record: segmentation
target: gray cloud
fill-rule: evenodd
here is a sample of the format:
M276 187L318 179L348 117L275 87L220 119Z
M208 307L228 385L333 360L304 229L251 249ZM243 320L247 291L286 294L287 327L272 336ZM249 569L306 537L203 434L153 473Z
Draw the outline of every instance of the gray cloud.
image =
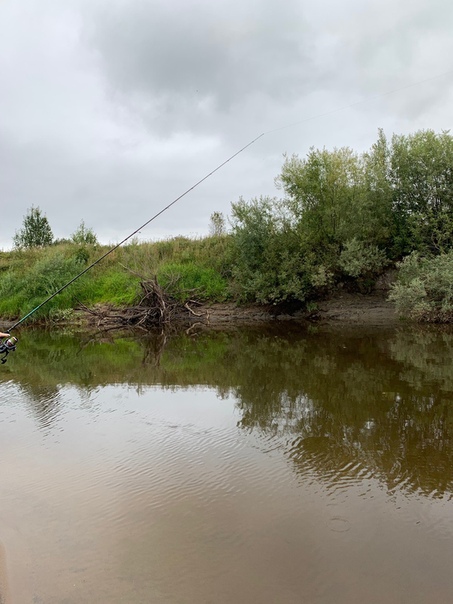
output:
M453 5L446 0L368 0L321 0L315 4L300 0L219 0L211 3L206 0L65 0L27 0L0 3L0 201L3 215L0 247L8 247L27 209L34 203L46 212L57 237L68 237L82 219L106 242L120 240L260 132L294 123L302 123L266 135L141 234L145 238L181 233L197 235L207 232L209 217L214 210L229 212L229 204L241 195L277 194L272 183L280 168L284 151L304 154L310 146L352 146L359 150L369 147L381 125L388 132L408 132L423 128L443 129L451 126L452 73L408 88L404 87L448 70L452 47ZM361 100L366 101L336 113L330 111ZM325 117L304 122L307 117L326 113ZM400 87L401 91L386 95L381 94Z
M107 75L113 87L126 94L137 93L160 100L161 106L171 107L180 102L193 108L212 106L215 111L227 112L253 94L259 93L274 99L291 98L304 93L312 78L314 57L310 55L309 40L312 35L303 18L303 5L297 0L288 0L284 3L273 0L253 0L246 2L220 0L214 3L204 2L172 3L164 2L121 2L99 13L92 31L91 41L101 54Z

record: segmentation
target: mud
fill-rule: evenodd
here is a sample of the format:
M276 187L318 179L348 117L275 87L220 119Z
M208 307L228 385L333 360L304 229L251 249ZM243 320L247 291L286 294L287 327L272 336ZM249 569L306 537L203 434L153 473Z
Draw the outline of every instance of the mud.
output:
M293 312L272 306L252 305L238 305L234 303L223 303L199 305L184 309L174 317L173 324L186 328L198 326L208 328L216 328L286 322L325 324L330 324L386 326L396 323L398 319L393 304L388 301L386 293L380 291L365 295L354 293L341 292L329 299L312 304L310 310L300 310ZM101 327L111 323L112 314L116 317L121 316L121 310L104 307L96 309L97 315L82 311L77 311L77 321L85 325Z

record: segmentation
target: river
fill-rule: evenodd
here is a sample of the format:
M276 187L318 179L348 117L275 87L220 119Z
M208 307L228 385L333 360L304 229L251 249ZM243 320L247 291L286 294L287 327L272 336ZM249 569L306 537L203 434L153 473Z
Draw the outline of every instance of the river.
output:
M23 329L18 348L0 368L0 503L0 602L7 604L79 604L83 603L222 604L352 604L446 604L453 601L453 332L406 327L371 329L307 328L280 325L278 330L270 327L221 332L137 336L111 333L93 335Z

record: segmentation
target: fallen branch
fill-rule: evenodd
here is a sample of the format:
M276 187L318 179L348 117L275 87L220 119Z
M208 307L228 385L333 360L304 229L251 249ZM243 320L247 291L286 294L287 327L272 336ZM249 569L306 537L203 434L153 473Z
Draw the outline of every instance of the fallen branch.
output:
M185 308L193 315L198 317L203 316L203 313L197 313L190 308L187 302L185 305L184 303L184 308Z
M97 324L106 326L114 324L126 327L137 327L148 331L157 328L162 329L169 326L174 322L186 321L193 322L192 317L199 319L205 317L209 321L208 313L196 312L189 304L198 305L202 304L193 297L196 290L187 290L185 298L186 302L181 302L175 299L169 292L174 285L174 281L164 288L158 283L157 276L140 280L141 295L137 304L120 310L116 308L106 307L100 309L87 307L80 301L78 307L97 319ZM136 276L141 276L131 271Z

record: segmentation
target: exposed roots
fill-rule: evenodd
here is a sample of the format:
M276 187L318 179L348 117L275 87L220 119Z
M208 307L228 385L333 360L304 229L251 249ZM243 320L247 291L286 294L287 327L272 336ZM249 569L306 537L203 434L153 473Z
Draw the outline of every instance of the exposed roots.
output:
M140 282L141 290L141 298L137 305L119 310L108 307L90 309L80 303L79 307L93 316L98 326L116 326L121 327L132 326L148 331L156 328L160 329L170 326L174 321L193 323L195 319L198 323L205 318L209 323L209 316L205 313L200 313L193 310L188 304L198 305L197 300L193 299L183 303L179 302L168 293L167 289L160 287L156 276L151 279L144 279ZM188 296L192 292L187 292Z

